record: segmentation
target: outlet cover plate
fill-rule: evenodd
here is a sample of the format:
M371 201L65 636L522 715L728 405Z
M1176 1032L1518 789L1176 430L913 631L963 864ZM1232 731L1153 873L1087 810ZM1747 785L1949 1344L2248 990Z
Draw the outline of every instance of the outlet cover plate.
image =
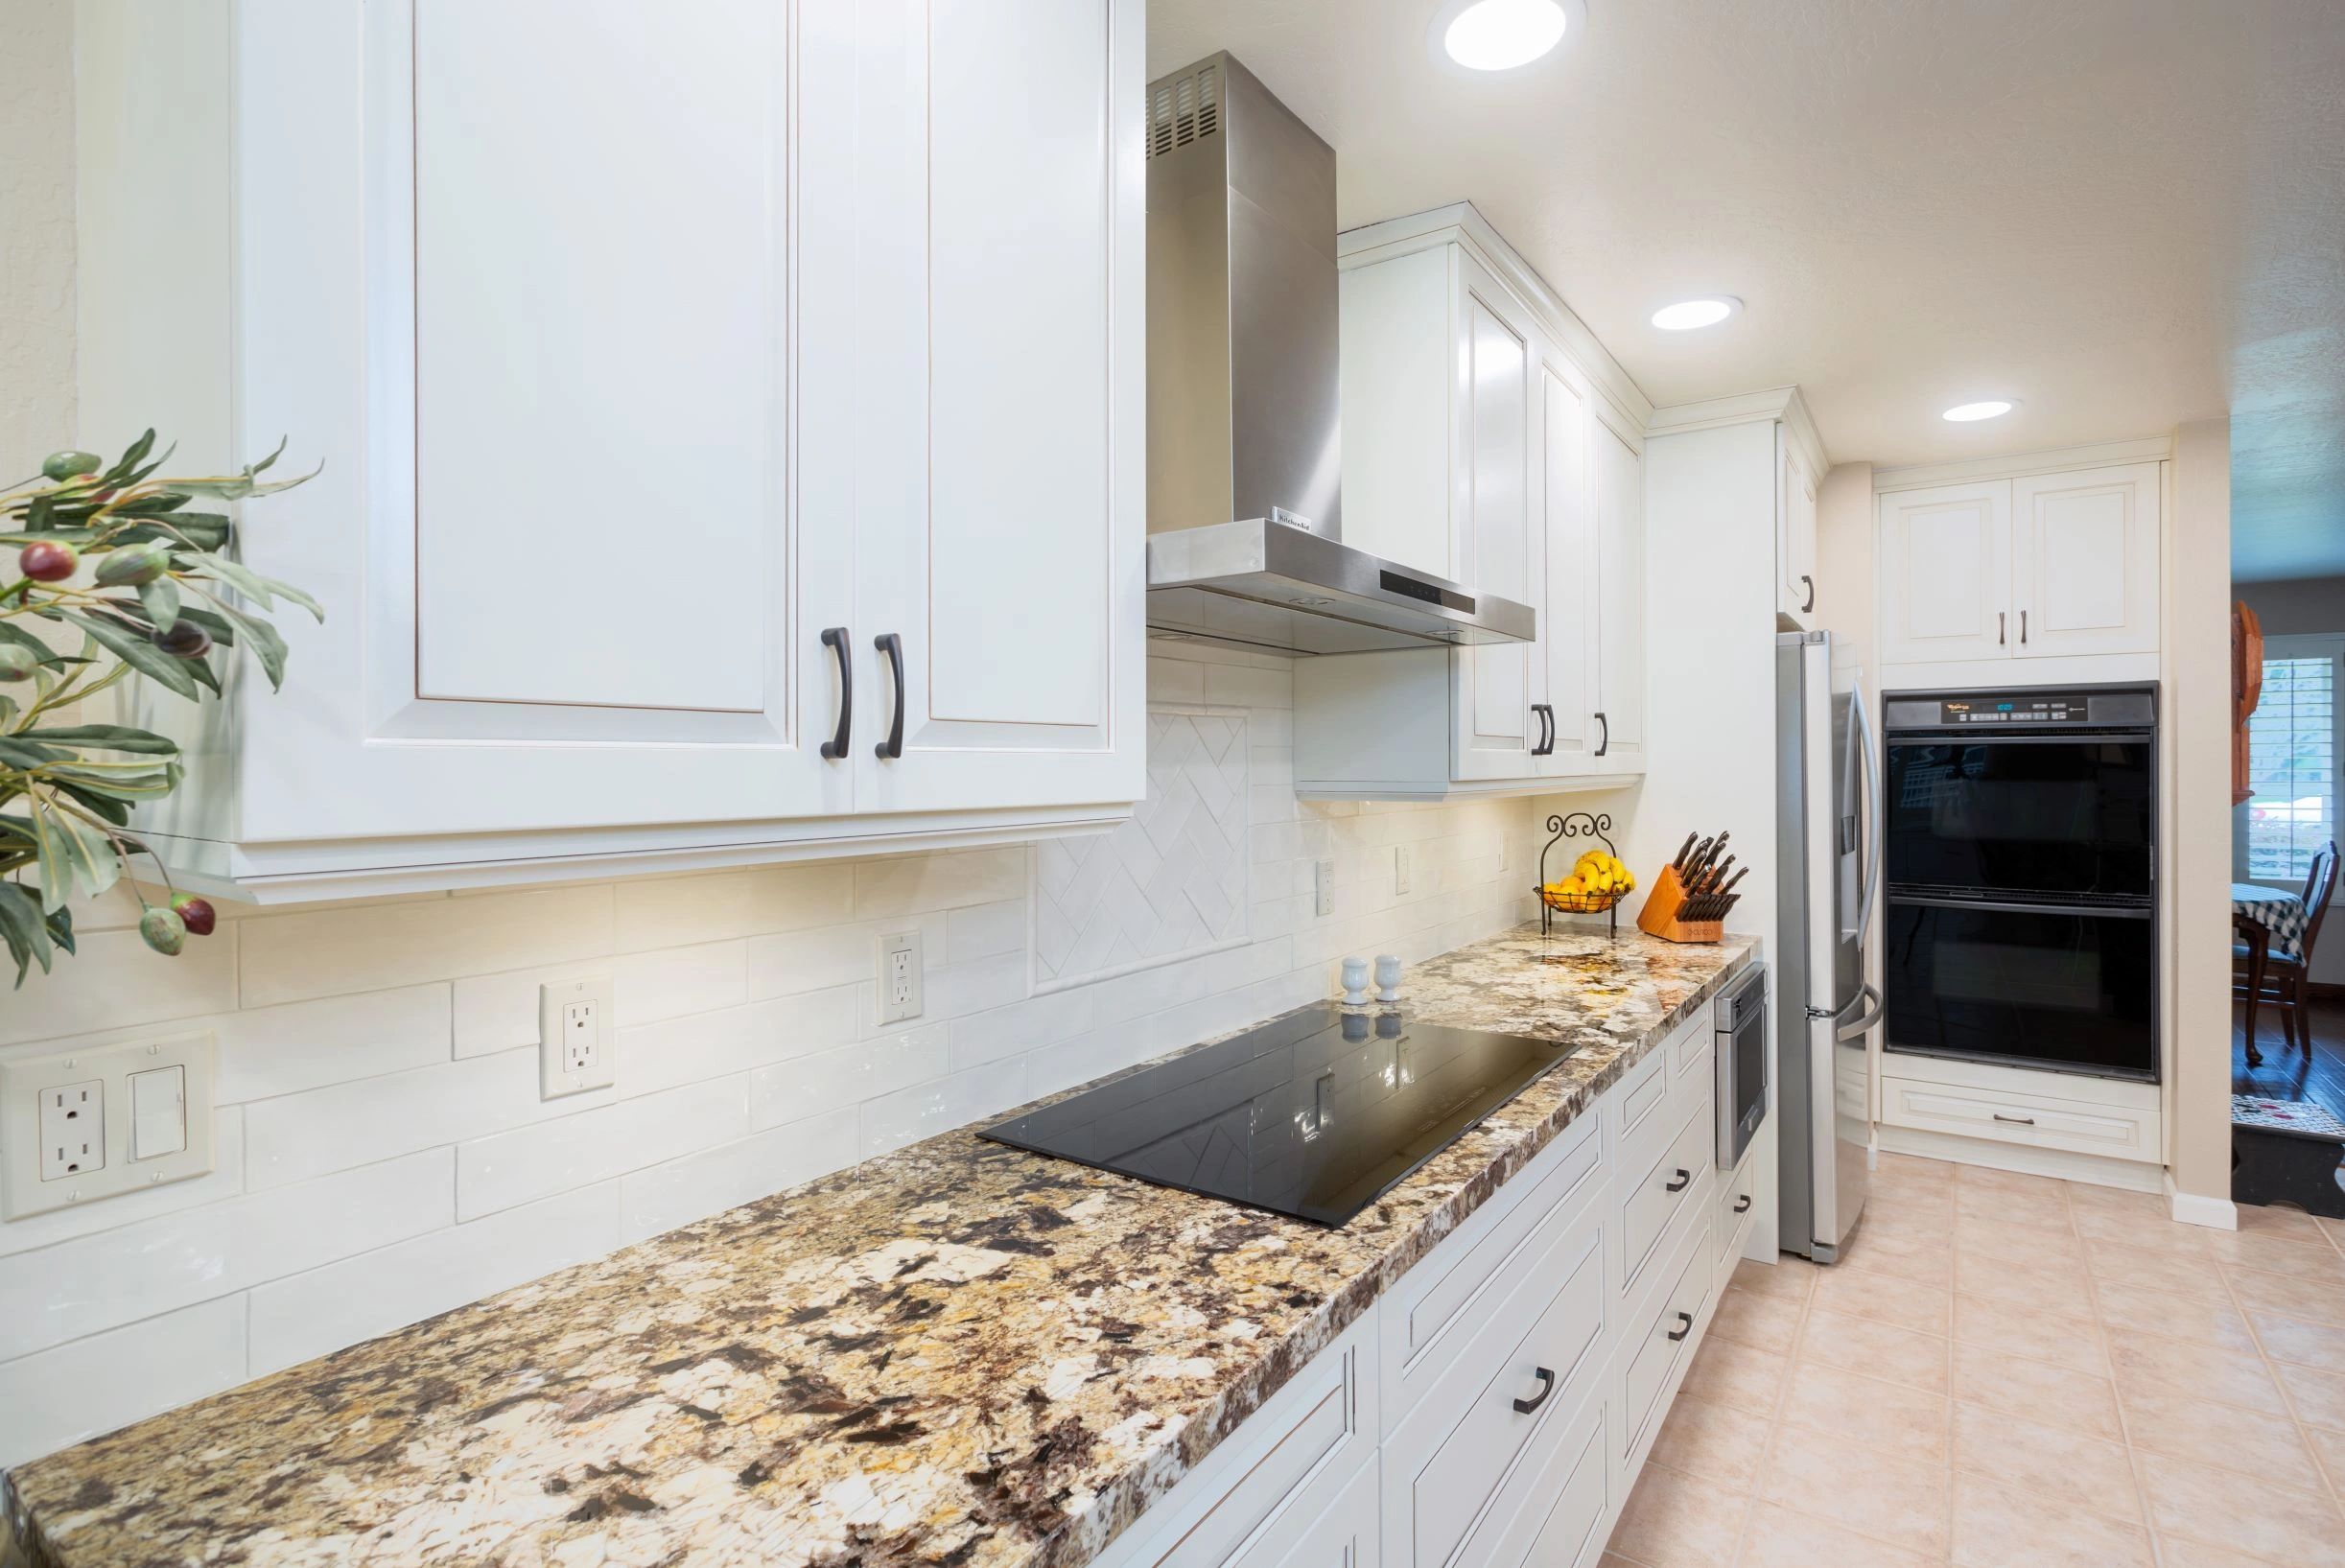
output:
M919 1017L925 1009L923 976L924 972L922 933L917 928L880 934L877 944L876 983L879 1023L884 1024Z
M613 1025L614 985L609 975L543 983L540 1011L541 1098L550 1099L613 1086L616 1081L616 1037Z
M0 1221L11 1221L200 1176L213 1170L214 1035L208 1032L130 1040L0 1061ZM103 1165L44 1182L40 1158L40 1103L43 1091L95 1082L102 1088ZM131 1159L130 1074L177 1065L184 1069L186 1147L144 1161Z

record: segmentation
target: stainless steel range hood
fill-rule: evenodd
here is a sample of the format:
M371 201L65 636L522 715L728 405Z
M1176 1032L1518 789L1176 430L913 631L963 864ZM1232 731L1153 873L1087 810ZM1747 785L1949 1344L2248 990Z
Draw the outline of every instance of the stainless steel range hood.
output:
M1342 544L1334 152L1226 52L1161 79L1148 88L1148 422L1149 631L1158 636L1215 642L1290 656L1527 641L1536 633L1532 609Z

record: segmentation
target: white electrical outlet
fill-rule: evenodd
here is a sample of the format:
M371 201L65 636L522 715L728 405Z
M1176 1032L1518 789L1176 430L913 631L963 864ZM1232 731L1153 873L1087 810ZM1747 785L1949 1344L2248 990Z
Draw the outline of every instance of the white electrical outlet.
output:
M1396 896L1405 896L1411 891L1411 851L1408 845L1395 845L1395 891Z
M38 1108L39 1144L39 1180L49 1182L105 1169L105 1082L91 1080L41 1090Z
M541 987L540 1027L541 1097L550 1099L616 1084L616 1041L611 1025L613 988L610 977L599 977L547 983Z
M917 1017L924 1011L922 940L920 931L915 929L880 935L878 944L877 984L879 1023L887 1023Z
M1322 858L1315 863L1315 914L1320 917L1329 916L1333 913L1335 864L1333 858Z
M12 1220L207 1174L213 1167L213 1038L209 1032L152 1040L135 1040L0 1062L0 1220Z

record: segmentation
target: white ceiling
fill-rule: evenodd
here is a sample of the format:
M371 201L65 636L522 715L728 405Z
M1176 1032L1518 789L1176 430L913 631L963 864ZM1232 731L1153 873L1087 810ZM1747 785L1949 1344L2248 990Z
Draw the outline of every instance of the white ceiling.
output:
M1586 35L1524 70L1478 80L1436 65L1425 34L1440 0L1151 0L1150 75L1228 47L1337 149L1343 227L1470 199L1550 282L1660 406L1794 382L1804 389L1834 459L1907 463L2160 433L2184 421L2234 414L2236 565L2241 578L2345 573L2345 0L1589 0ZM1647 323L1656 305L1705 292L1742 295L1746 313L1720 330L1666 335ZM2013 416L1963 427L1937 417L1951 404L1992 395L2021 400Z

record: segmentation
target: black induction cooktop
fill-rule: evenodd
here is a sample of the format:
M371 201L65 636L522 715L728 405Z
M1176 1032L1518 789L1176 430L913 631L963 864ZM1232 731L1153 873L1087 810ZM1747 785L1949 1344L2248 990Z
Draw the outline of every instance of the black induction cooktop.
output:
M1260 1026L984 1129L980 1135L1007 1145L1332 1227L1343 1224L1578 1048L1530 1038L1416 1022L1403 1011L1367 1012L1320 1002L1273 1018Z

